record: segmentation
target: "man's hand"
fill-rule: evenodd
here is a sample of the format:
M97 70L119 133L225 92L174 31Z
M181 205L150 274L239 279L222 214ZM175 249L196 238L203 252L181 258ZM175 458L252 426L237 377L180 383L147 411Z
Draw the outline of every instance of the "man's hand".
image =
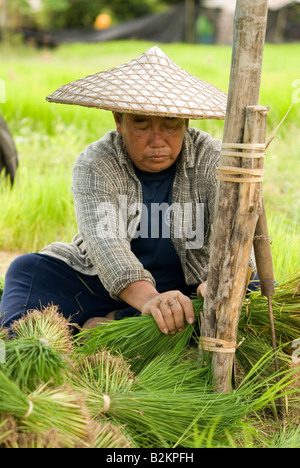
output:
M141 310L142 314L151 314L155 320L158 327L163 334L175 334L175 332L182 332L185 327L185 319L190 325L195 321L193 306L191 300L179 291L175 290L162 293L160 293L146 301Z
M147 314L152 315L162 333L169 334L173 334L177 331L183 331L185 327L185 320L191 324L195 321L193 306L190 299L177 290L159 293L153 285L146 281L139 281L129 284L120 294L120 299L139 310L145 315Z

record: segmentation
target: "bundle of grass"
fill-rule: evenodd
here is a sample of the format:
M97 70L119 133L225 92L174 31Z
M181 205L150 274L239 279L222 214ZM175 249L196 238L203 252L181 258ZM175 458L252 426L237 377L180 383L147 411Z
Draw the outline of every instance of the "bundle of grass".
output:
M219 438L226 430L237 431L243 418L251 412L264 408L273 402L279 391L283 392L287 385L287 379L282 379L280 385L269 378L265 382L258 377L270 360L270 356L255 366L251 373L237 391L225 395L215 393L208 377L208 370L197 369L197 362L183 353L177 364L170 352L155 359L145 367L133 379L129 368L114 376L114 363L119 359L112 355L106 355L110 361L109 365L100 355L95 361L88 357L83 357L84 366L80 366L80 371L72 380L75 384L77 392L85 392L87 405L93 419L101 421L105 417L112 422L125 427L135 446L146 448L162 447L169 448L175 446L194 447L195 429L199 434L214 425L214 437Z
M244 340L242 345L236 350L236 357L244 372L248 372L261 356L272 350L272 339L267 299L258 290L250 294L244 301L241 312L238 329L238 342ZM300 271L292 274L277 284L275 290L275 294L272 298L274 320L278 349L278 360L281 368L285 368L289 365L290 361L291 350L290 345L293 340L299 338L300 322ZM194 298L193 303L195 314L197 317L203 309L203 298ZM273 372L273 364L269 369L265 369L263 378ZM201 333L199 324L199 334Z
M272 305L274 317L274 323L278 345L291 342L299 337L300 323L300 270L279 282L275 288L275 294L272 298ZM244 304L242 309L239 327L240 333L244 335L263 336L270 344L272 341L268 311L268 303L266 298L258 291L251 294Z
M73 352L74 344L72 334L72 324L58 311L58 307L53 305L49 305L41 310L35 310L29 311L20 319L12 323L11 328L17 338L38 338L42 340L52 348L64 354L70 354Z
M107 349L103 349L94 355L80 357L77 362L77 367L78 375L87 382L92 381L102 393L107 394L118 392L130 392L132 385L136 378L132 371L128 362L120 356L112 355Z
M239 342L244 338L243 344L236 351L236 359L240 366L244 374L249 372L262 356L270 352L272 346L270 342L263 336L257 336L250 333L239 334L238 340ZM277 348L277 357L280 370L281 369L285 369L289 367L291 359L283 350L282 348ZM261 378L265 378L270 375L274 371L274 367L272 364L269 368L265 368L263 372L261 372Z
M92 417L98 419L102 417L109 400L109 395L114 394L129 393L135 378L130 368L129 364L120 356L115 356L104 349L92 356L83 356L78 358L76 367L70 375L70 384L77 393L86 395L86 404Z
M0 364L0 368L10 379L14 381L25 391L32 392L40 383L50 382L54 385L60 385L65 381L66 376L70 369L70 360L66 360L65 356L54 349L42 338L30 337L32 338L24 338L14 339L7 341L5 349L5 362Z
M82 400L82 396L76 395L68 388L48 388L44 385L40 387L35 391L28 395L22 391L16 383L11 380L4 374L0 371L0 414L11 415L17 420L19 430L21 433L40 434L45 434L50 430L55 429L58 437L62 445L70 448L74 447L78 444L85 444L89 437L89 416Z
M179 356L191 341L195 333L195 326L188 324L183 332L172 335L168 335L162 334L152 316L148 315L126 318L121 321L114 321L103 323L91 330L83 330L76 336L76 341L79 346L77 352L84 354L93 354L105 347L109 349L112 353L118 353L131 361L131 367L134 372L138 372L156 357L160 355L164 352L172 351L174 356Z
M72 364L71 357L74 347L69 321L65 319L56 306L49 306L41 310L33 310L20 319L14 322L11 327L12 331L12 338L6 344L6 356L5 363L1 364L1 368L9 378L13 380L25 391L33 391L39 384L51 381L54 384L58 385L62 384L66 377Z
M196 320L194 325L186 325L186 329L181 333L173 335L165 335L160 332L153 318L147 315L104 323L91 330L85 330L77 335L77 342L80 346L77 351L83 354L93 354L104 346L108 348L114 353L119 353L126 358L130 359L131 367L134 372L139 372L158 356L171 350L174 356L179 356L184 349L197 343L200 335L200 313L203 309L203 298L192 297L192 301ZM237 358L246 372L265 353L272 349L272 342L267 299L258 291L252 293L245 301L242 308L239 326L239 339L246 338L243 344L237 351ZM295 272L276 286L276 294L272 297L276 334L279 347L284 343L290 343L295 339L299 338L300 320L300 272ZM278 355L282 365L286 364L286 356L282 349ZM272 365L269 372L273 372Z
M200 363L197 348L190 348L184 350L180 356L174 356L173 351L166 352L156 357L150 362L137 374L137 378L134 385L135 389L140 389L152 391L159 391L164 389L173 388L187 389L187 391L196 390L204 384L211 381L210 375L211 371L209 364Z

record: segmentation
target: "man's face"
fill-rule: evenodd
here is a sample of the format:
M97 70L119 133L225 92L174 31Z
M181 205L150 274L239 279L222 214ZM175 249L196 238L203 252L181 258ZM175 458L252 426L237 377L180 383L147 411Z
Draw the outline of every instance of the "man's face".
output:
M130 158L136 167L147 172L158 172L168 168L175 162L179 155L182 147L185 132L188 127L188 120L177 118L169 118L150 116L144 116L129 114L118 114L114 113L114 116L118 132L123 138L128 153Z

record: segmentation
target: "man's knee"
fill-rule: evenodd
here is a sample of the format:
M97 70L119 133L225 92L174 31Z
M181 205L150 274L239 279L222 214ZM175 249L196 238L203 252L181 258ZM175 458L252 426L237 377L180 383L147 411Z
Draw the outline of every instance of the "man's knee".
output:
M5 276L5 283L12 279L12 280L18 277L19 274L25 273L29 271L33 268L36 263L38 259L36 255L37 254L25 254L18 257L12 261L12 262L9 266Z

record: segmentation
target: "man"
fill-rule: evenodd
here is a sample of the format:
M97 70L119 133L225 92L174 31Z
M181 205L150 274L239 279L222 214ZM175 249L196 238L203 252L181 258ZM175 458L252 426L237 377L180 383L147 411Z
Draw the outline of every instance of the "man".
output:
M215 178L221 143L206 133L189 127L189 119L225 118L226 95L215 87L187 73L170 60L157 46L122 66L78 80L60 88L46 99L56 102L102 108L113 112L117 130L109 132L82 152L74 165L72 187L78 227L78 233L70 244L55 242L38 253L21 256L12 263L7 273L1 305L2 323L6 326L30 309L53 303L58 305L64 315L81 326L89 327L116 311L116 318L140 313L152 315L162 333L173 334L184 329L186 323L194 322L194 314L190 296L192 292L204 295L209 256L209 242L215 199L216 182Z

